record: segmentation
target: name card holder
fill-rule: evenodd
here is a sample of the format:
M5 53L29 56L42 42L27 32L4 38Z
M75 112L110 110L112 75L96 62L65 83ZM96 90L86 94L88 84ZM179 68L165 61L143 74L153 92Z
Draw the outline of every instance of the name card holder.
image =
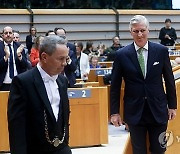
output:
M78 89L74 90L68 90L68 97L71 98L90 98L91 96L91 90L89 89Z

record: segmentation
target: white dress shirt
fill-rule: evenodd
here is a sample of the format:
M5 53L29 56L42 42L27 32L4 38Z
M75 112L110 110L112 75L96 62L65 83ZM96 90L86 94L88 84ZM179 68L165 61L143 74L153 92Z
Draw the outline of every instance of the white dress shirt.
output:
M10 77L9 70L9 62L10 58L8 58L8 66L4 81L2 82L6 84L11 84L12 80ZM13 42L9 43L11 44L12 54L13 54L13 58L14 72L14 76L18 75L17 74L17 71L15 62L14 51L15 53L13 46ZM9 50L9 47L7 43L5 42L4 41L4 45L8 47L7 49ZM10 54L10 51L9 52Z
M143 48L143 53L145 68L145 78L146 76L147 70L147 66L148 52L148 40L147 42ZM142 48L138 46L137 45L134 41L134 43L135 49L137 53L137 56L139 56L139 53L137 52L139 48Z
M57 83L56 80L58 76L59 75L50 76L43 70L39 64L38 62L37 67L40 73L44 83L48 97L49 100L53 111L54 115L56 119L57 122L58 119L59 108L60 102L60 96Z

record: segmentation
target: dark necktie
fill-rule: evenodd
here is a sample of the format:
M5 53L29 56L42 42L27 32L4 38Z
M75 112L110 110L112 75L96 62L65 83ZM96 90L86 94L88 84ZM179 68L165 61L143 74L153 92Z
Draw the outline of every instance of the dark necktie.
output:
M10 53L9 62L9 77L12 79L14 76L14 69L13 58L13 54L11 46L11 44L8 44L9 49Z

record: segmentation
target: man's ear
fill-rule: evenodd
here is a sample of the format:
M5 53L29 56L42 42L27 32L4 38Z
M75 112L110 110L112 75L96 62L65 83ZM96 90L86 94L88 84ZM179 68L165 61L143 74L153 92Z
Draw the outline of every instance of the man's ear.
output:
M47 60L47 56L48 56L45 52L42 52L41 55L41 59L45 64Z

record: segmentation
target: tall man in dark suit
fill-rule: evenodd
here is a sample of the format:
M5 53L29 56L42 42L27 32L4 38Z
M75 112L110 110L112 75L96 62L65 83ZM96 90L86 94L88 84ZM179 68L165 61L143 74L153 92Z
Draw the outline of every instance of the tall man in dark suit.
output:
M14 37L13 31L11 27L7 26L3 29L3 35L2 33L3 40L4 41L0 42L0 91L8 91L10 87L12 80L13 77L27 70L27 60L25 55L24 46L19 44L20 43L16 42L13 41Z
M67 61L67 65L64 70L64 74L67 78L68 79L69 87L74 87L74 85L76 82L76 78L75 71L77 66L76 65L77 58L76 57L76 49L75 45L68 42L67 41L67 46L69 49L69 57ZM66 35L66 30L63 28L55 28L54 31L54 33L58 36L63 38L67 40Z
M122 124L121 118L119 114L120 98L120 89L123 77L125 82L124 107L124 113L125 121L129 126L130 133L133 150L133 154L146 154L146 134L149 133L150 150L152 154L163 154L166 149L166 145L164 145L164 135L167 128L168 119L169 120L175 119L177 105L176 98L176 93L174 79L172 71L168 54L168 49L160 44L153 43L148 41L149 27L149 22L145 17L140 15L135 15L130 21L130 32L134 40L133 43L117 51L117 55L114 62L112 75L111 90L111 121L116 127ZM165 89L164 91L163 78L165 82Z
M63 39L67 39L66 32L67 31L63 28L55 28L54 31L55 34L59 36L65 38ZM70 50L74 51L75 55L76 53L76 48L74 44L67 42L67 48L68 46Z
M68 87L75 87L76 79L75 73L77 65L76 67L76 56L72 50L69 50L69 54L67 55L69 55L67 59L67 64L64 69L64 75L67 77L68 81Z
M68 145L69 133L69 102L67 94L67 80L63 75L59 75L63 70L66 65L66 60L68 56L68 48L66 47L65 40L57 36L48 36L50 37L45 37L40 47L40 61L35 68L32 69L15 77L14 77L10 91L8 105L8 120L9 134L10 148L11 154L71 154L71 151Z

